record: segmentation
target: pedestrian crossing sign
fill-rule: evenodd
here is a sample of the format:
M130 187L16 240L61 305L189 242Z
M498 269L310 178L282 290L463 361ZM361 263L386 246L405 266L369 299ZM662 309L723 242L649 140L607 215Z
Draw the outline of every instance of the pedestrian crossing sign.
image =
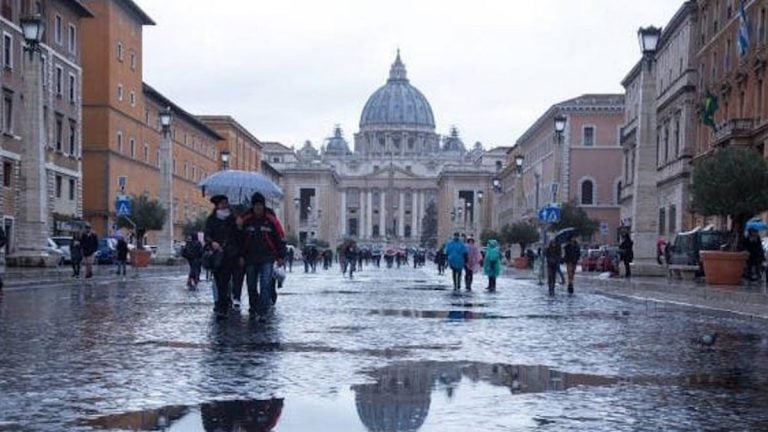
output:
M131 216L132 212L132 202L129 197L121 196L116 201L116 213L118 217L127 217Z

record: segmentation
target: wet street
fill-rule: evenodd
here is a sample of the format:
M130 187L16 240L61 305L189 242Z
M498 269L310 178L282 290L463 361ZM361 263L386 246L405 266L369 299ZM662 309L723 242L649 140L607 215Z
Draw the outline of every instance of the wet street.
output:
M449 275L439 277L431 265L422 270L366 268L351 281L334 271L306 275L294 268L280 294L275 314L267 324L249 322L246 312L221 324L212 320L212 294L205 284L196 293L185 290L183 276L56 286L7 292L0 304L0 431L105 431L109 430L220 431L505 431L510 430L583 431L768 430L768 323L681 307L627 301L593 294L588 287L577 286L577 296L567 298L562 287L552 300L534 282L500 278L498 294L483 292L485 280L477 281L474 292L453 294Z

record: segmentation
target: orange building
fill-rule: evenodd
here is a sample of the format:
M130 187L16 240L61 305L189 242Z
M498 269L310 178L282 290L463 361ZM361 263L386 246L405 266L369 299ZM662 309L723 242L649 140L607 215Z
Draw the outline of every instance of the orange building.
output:
M227 168L231 169L256 172L261 170L261 165L262 143L246 129L233 118L229 116L198 116L199 120L222 136L224 140L219 142L218 150L221 155L228 155L228 161L221 161L221 168Z
M126 195L146 194L156 199L160 189L159 148L162 138L158 115L161 110L170 107L174 114L171 132L173 143L173 182L175 239L180 240L183 223L210 209L210 204L201 195L196 183L219 169L219 153L217 146L222 137L195 117L143 82L142 30L144 25L155 25L154 21L131 0L84 0L95 16L82 25L83 45L83 196L84 218L89 221L100 236L112 233L115 220L114 203L121 190L119 185L124 181Z

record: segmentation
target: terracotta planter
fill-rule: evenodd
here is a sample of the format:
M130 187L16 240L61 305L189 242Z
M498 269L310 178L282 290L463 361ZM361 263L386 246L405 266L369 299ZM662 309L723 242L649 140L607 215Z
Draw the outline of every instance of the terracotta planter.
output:
M528 268L528 259L525 257L518 257L514 258L514 267L517 269L524 269Z
M131 265L136 268L143 268L148 267L151 261L151 250L133 250L130 254L131 261Z
M704 269L706 282L711 285L740 285L748 257L748 253L743 252L700 251L700 255Z

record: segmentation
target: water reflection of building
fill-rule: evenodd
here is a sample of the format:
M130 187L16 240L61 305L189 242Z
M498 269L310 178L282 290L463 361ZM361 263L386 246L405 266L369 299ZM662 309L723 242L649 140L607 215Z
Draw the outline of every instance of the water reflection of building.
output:
M619 382L614 378L594 375L565 373L546 366L532 366L482 363L474 362L421 362L396 364L374 371L371 375L375 383L352 386L352 390L356 393L356 406L359 417L370 432L416 431L425 423L431 404L431 393L436 390L444 390L451 398L464 378L476 382L482 381L495 386L508 388L513 393L540 393L554 391L560 391L579 386L609 386Z
M283 404L283 398L257 401L224 401L201 404L201 413L203 425L206 432L269 432L276 426L282 412Z

